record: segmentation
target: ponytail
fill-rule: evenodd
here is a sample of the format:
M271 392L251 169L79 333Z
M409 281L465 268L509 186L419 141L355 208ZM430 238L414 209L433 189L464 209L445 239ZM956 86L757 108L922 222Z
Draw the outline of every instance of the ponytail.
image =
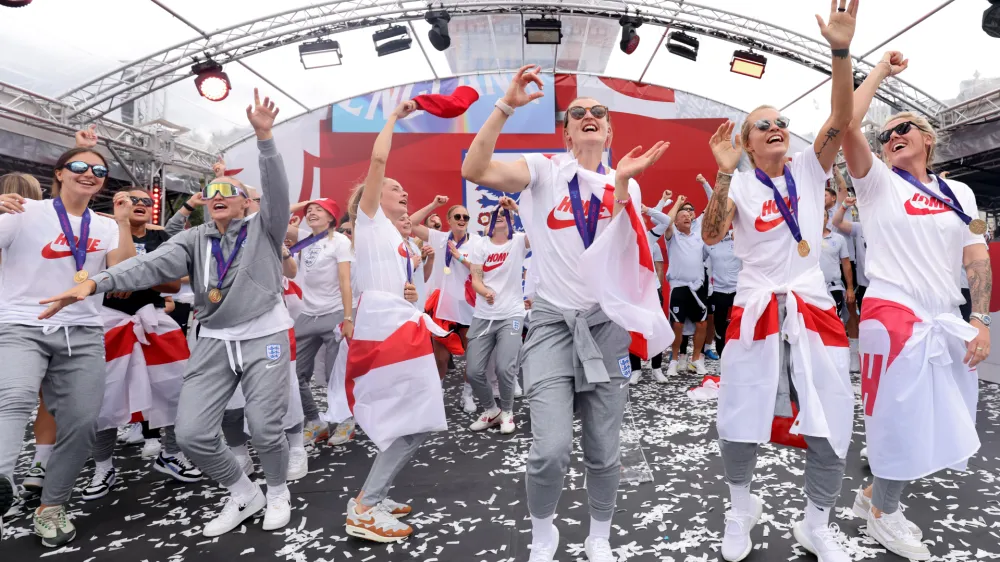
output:
M348 215L351 222L354 226L356 233L358 210L360 201L365 189L365 182L360 182L355 186L350 195L348 201ZM354 246L354 238L352 235L352 249Z

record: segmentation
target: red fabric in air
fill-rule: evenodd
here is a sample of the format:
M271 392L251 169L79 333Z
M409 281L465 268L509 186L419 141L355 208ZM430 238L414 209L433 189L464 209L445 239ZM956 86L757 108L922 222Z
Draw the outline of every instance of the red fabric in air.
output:
M433 94L418 95L414 100L419 108L433 115L443 118L455 118L465 113L471 105L479 99L479 95L476 90L468 86L458 86L451 95Z

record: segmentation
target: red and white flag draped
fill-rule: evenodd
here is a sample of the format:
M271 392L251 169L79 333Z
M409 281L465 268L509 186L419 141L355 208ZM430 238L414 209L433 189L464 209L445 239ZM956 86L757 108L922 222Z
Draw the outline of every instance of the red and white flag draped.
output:
M424 432L447 430L442 387L433 353L431 335L443 336L445 332L428 316L398 295L372 290L365 292L359 302L354 333L346 353L345 390L348 405L357 422L379 449L384 451L397 437Z
M103 404L98 420L98 430L120 427L132 421L133 414L140 414L154 429L174 424L180 391L189 351L185 337L178 324L161 309L148 305L132 316L111 308L102 308L102 317L105 327L106 370L107 374Z
M643 222L636 209L636 202L632 199L582 255L578 267L588 289L610 319L630 332L632 341L629 352L646 359L666 349L673 342L673 330L661 307L657 291L656 273ZM602 205L613 208L613 175L605 176L579 168L576 175L581 183L588 182L593 193L604 193ZM616 275L605 275L613 271Z

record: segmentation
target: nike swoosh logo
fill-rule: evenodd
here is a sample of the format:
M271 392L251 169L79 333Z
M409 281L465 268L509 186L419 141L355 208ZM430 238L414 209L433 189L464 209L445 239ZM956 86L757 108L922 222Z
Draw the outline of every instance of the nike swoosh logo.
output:
M265 365L265 368L268 369L278 366L278 363L271 363L273 364L269 364Z
M758 216L755 221L755 229L759 232L766 232L775 228L780 225L784 222L784 218L780 215L774 219L768 221L764 221L762 217Z
M70 257L73 255L71 251L67 250L66 251L56 250L52 248L52 242L44 247L41 252L41 256L46 259L57 259L66 257ZM93 253L99 251L98 249L88 249L87 253Z
M575 221L572 219L559 219L554 216L555 208L553 208L550 212L547 218L547 225L549 229L555 230L572 227L575 227ZM603 220L610 219L611 215L607 207L602 205L601 209L601 213L598 220Z
M483 272L488 272L493 270L503 265L504 261L499 263L484 265L483 268Z
M629 382L627 379L626 381L620 384L620 389L625 387L625 386L629 384Z
M933 208L923 207L918 207L912 204L912 200L907 200L904 205L904 209L908 215L930 215L950 212L951 209L944 207L937 207Z

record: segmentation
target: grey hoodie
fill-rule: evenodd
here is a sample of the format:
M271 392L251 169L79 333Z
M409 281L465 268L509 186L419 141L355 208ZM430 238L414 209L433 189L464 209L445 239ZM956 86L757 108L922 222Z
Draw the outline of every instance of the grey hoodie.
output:
M232 220L223 236L213 223L209 222L179 233L151 253L131 258L94 276L98 293L117 291L136 291L189 275L195 297L194 306L199 323L210 329L224 329L252 320L270 311L282 301L281 255L289 214L288 183L282 160L273 140L258 141L262 198L263 204L259 213L247 219ZM244 246L237 254L222 284L223 300L215 305L207 299L207 292L218 285L216 261L211 252L211 239L220 239L223 258L228 258L241 228L246 223L248 227Z

